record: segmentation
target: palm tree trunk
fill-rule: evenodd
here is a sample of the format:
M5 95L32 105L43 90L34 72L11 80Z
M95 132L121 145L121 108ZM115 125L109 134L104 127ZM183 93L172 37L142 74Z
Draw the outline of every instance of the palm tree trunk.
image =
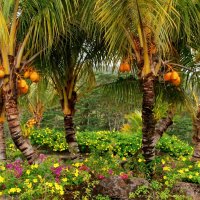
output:
M70 99L68 99L69 109L72 112L69 114L64 114L64 125L66 137L66 140L68 144L68 149L70 153L72 158L80 156L80 152L76 138L76 132L74 127L73 118L75 111L75 106L77 98L76 96L76 92L74 90L72 93L72 98ZM59 102L61 102L62 109L64 110L64 101L63 99Z
M64 124L66 136L66 140L68 144L69 148L69 151L72 156L75 156L79 154L79 152L80 154L78 145L75 135L75 130L73 120L73 116L71 115L65 115L64 118Z
M16 99L12 97L14 96L6 94L5 97L5 108L8 124L11 136L16 146L24 155L30 164L34 163L37 157L37 155L29 141L23 137L21 129L20 124L19 114Z
M0 124L0 160L6 160L6 146L5 141L4 128L4 124L2 121Z
M17 90L16 79L16 75L13 71L12 75L7 83L4 83L3 90L3 99L5 107L5 112L7 119L8 125L10 132L12 138L16 146L24 155L29 163L29 164L33 164L36 160L38 156L37 154L30 143L29 140L24 138L22 134L22 131L20 125L20 121L18 108L17 103ZM10 65L14 67L14 60L12 56L10 59Z
M142 85L143 93L142 113L142 118L143 126L142 131L143 135L142 140L142 145L143 155L147 163L151 162L154 159L155 155L155 147L154 143L155 127L156 121L154 117L154 112L153 110L155 101L154 84L154 75L151 73L143 79Z
M193 125L194 129L193 128L194 132L193 138L194 148L194 152L192 158L194 160L200 160L200 105L199 105L195 120L194 121Z

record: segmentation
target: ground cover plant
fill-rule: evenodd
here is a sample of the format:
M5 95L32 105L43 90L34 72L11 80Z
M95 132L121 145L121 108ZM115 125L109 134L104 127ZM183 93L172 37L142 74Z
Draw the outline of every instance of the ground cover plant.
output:
M62 160L59 155L61 151L67 151L67 147L66 142L62 143L65 132L60 132L56 134L56 130L51 130L47 128L33 130L31 136L31 142L39 147L40 152L39 158L41 162L40 164L29 165L27 161L24 159L11 141L7 143L9 150L8 161L0 163L0 195L5 198L10 197L17 199L68 199L70 195L74 199L110 199L108 197L95 193L95 189L99 182L110 177L119 177L126 182L134 177L146 178L146 166L140 150L141 146L141 133L136 133L131 135L120 132L101 131L97 132L79 132L77 135L77 140L84 156L81 161ZM200 162L194 163L190 160L192 153L192 147L173 136L164 135L157 146L157 151L158 155L154 162L155 175L148 186L140 186L136 191L129 193L129 199L133 199L137 197L150 197L158 199L186 199L186 197L178 193L172 193L171 189L177 181L184 181L192 183L200 183ZM52 151L58 152L52 156ZM41 152L45 149L45 155Z

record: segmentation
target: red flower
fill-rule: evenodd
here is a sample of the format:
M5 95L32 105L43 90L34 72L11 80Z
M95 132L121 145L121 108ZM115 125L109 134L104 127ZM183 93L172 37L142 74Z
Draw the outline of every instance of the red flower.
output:
M85 165L83 165L79 167L79 170L88 171L90 171L90 168Z
M128 179L128 174L122 173L121 172L120 177L124 180Z
M106 177L102 175L98 175L97 178L100 180L102 180Z

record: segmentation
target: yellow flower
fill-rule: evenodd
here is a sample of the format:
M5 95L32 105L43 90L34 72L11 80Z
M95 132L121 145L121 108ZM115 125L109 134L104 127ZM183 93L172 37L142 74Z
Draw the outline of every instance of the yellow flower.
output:
M138 160L138 162L142 162L143 161L140 157Z
M0 190L0 196L4 195L3 194Z
M45 184L50 187L54 186L53 185L52 183L46 182Z
M181 174L185 173L184 172L184 171L185 170L181 169L177 171Z
M170 171L171 170L169 166L165 166L164 168L163 166L163 171Z
M59 167L59 163L56 163L52 166L55 168Z
M29 179L25 179L25 183L29 183L30 180Z
M64 182L67 182L68 179L66 178L62 178L63 183Z
M107 171L107 168L105 167L101 169L104 171Z
M199 167L200 169L200 162L198 162L197 167Z
M182 157L182 161L186 161L186 158L184 157Z
M164 159L162 159L161 162L163 165L166 163Z
M26 173L28 176L30 174L30 170L27 170Z
M6 168L4 166L0 166L0 170L4 171Z
M78 169L77 168L74 174L76 178L77 177L79 173Z
M30 190L32 187L32 183L28 183L30 184L27 184L27 186Z
M163 176L163 179L167 179L167 176Z
M191 165L187 166L191 169L193 166Z
M21 189L20 188L16 188L16 192L19 193L21 192Z
M10 144L9 147L12 148L14 147L14 144Z
M40 175L37 176L39 177L37 178L42 179L42 176Z
M64 191L62 189L60 192L60 195L64 195Z
M199 173L197 172L196 171L195 176L199 176Z
M169 182L167 181L165 181L165 185L169 185Z
M31 164L31 169L37 169L38 168L38 164L33 164L32 166Z
M66 167L65 171L66 170L68 173L69 169Z
M122 161L126 161L127 160L125 156L124 158L123 156Z
M35 178L34 180L33 178L33 182L36 183L39 181Z
M10 188L8 192L10 194L11 193L15 193L16 192L16 188Z
M191 179L194 177L191 175L189 175L188 178Z
M74 164L73 165L73 166L78 167L82 166L84 164L82 163L76 163Z
M5 179L1 176L0 177L0 183L3 183Z
M20 193L21 191L21 189L19 188L10 188L8 192L9 194L12 193L16 193L14 192Z
M187 168L184 169L186 173L187 172L190 170Z

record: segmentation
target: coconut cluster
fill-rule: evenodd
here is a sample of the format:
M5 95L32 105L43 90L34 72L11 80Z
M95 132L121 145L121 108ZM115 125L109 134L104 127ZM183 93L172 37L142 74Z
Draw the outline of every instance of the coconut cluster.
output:
M34 69L30 67L28 67L24 69L24 73L23 78L21 76L18 80L17 84L19 92L19 94L26 94L28 92L29 88L29 87L25 79L30 79L32 82L37 83L39 81L40 77L37 71Z
M177 72L174 70L173 70L165 74L164 75L164 81L167 81L172 83L173 85L178 86L180 85L181 81L180 77L178 73L179 72Z

